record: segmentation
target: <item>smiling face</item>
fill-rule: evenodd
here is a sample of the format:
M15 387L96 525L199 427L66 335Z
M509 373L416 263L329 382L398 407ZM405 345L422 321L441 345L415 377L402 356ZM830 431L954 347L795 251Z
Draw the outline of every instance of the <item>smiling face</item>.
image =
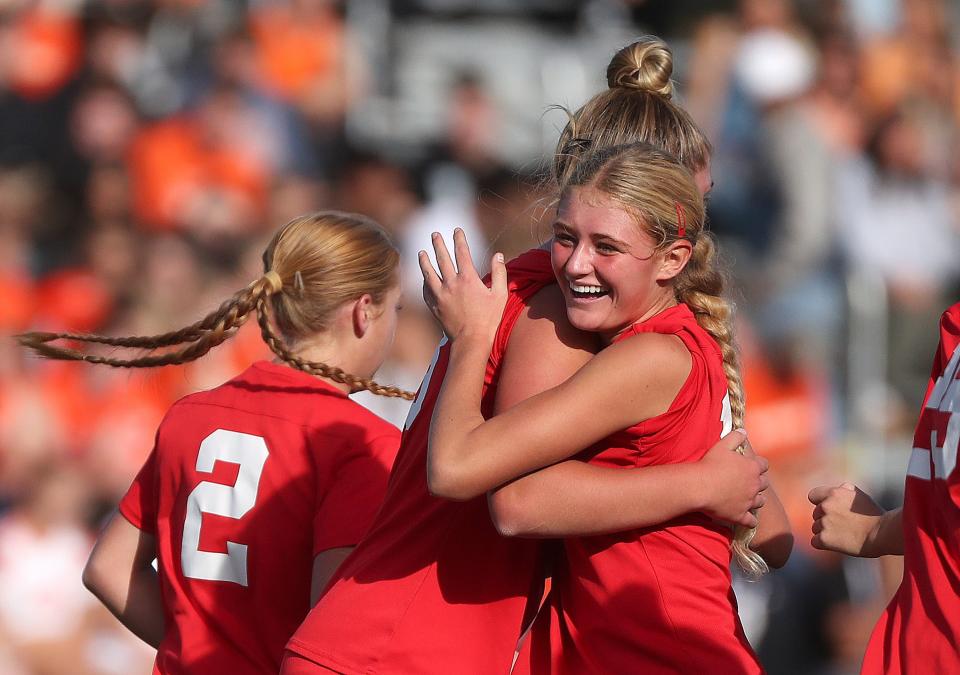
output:
M621 205L590 185L570 188L561 199L558 209L551 249L552 266L565 299L568 319L577 329L599 333L607 343L618 333L630 325L650 317L676 303L669 281L677 272L670 263L668 251L657 251L655 241L642 228L635 217Z

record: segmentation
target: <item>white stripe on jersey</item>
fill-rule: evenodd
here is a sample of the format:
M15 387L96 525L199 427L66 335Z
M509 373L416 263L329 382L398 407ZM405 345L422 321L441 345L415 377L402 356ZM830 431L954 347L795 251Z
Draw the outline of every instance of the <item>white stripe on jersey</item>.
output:
M914 447L909 460L907 471L907 475L926 480L931 480L930 459L930 451L922 448Z

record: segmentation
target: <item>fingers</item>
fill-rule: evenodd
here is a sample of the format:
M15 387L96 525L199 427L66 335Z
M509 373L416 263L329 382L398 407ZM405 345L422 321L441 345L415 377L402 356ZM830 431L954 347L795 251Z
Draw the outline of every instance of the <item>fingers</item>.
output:
M750 512L746 512L744 516L739 519L737 524L744 526L744 527L752 529L758 526L759 522L759 518L754 514Z
M459 227L454 230L453 239L457 270L461 273L468 273L477 274L473 264L472 258L464 231Z
M756 456L756 460L757 460L761 467L761 473L765 474L769 469L769 461L765 458L761 456Z
M720 450L731 451L735 450L745 442L746 438L746 432L742 429L735 429L720 439L710 450Z
M856 486L849 482L845 482L837 486L819 486L812 489L808 494L808 499L811 503L816 505L820 504L831 496L835 494L840 490L844 490L855 493L857 492Z
M457 272L448 250L442 236L435 231L432 235L432 241L435 254L440 275L445 279L451 279Z
M766 502L766 496L761 492L755 496L751 506L751 510L758 509L762 508Z
M759 480L759 488L758 492L764 491L770 487L770 482L769 478L765 473L761 473Z
M503 254L498 251L493 257L491 261L491 291L499 295L505 295L508 289L507 280L507 272Z
M808 494L808 501L814 505L818 505L828 497L833 487L828 486L819 486L810 490Z
M824 528L821 519L813 520L812 529L812 533L818 535L822 532Z
M418 261L424 280L425 300L427 291L435 298L438 294L441 286L441 281L433 267L428 255L425 251L421 250L418 254Z

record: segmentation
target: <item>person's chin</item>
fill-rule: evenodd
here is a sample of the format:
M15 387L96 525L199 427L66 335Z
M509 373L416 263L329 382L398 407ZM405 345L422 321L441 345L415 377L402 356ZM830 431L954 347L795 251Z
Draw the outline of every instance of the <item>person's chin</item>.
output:
M568 308L567 316L571 325L578 330L586 332L599 332L602 328L602 322L599 317L593 313L576 308Z

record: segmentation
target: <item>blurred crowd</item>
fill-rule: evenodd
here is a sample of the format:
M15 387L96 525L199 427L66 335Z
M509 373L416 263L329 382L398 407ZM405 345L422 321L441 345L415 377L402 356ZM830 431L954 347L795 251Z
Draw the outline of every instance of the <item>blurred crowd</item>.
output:
M513 255L543 240L553 192L544 172L559 123L545 112L552 103L575 107L602 86L605 61L636 34L657 33L674 46L681 99L715 145L709 216L733 273L747 396L747 428L754 446L771 460L774 482L791 515L798 542L792 563L763 582L737 585L745 625L770 673L855 673L870 628L899 579L895 561L843 561L810 549L808 488L848 476L897 504L915 419L935 346L938 314L957 298L960 251L960 15L950 0L751 0L704 2L524 2L261 0L5 0L0 5L0 330L7 335L28 329L149 335L189 324L261 274L259 255L271 231L299 213L326 207L366 213L389 229L405 254L407 298L394 354L377 379L415 390L440 334L421 304L415 256L433 231L464 227L479 263L494 249ZM28 359L9 338L0 342L0 673L147 673L152 656L80 587L80 572L100 520L112 509L151 448L153 433L168 405L187 393L220 383L267 353L255 326L245 326L237 337L195 364L144 373ZM405 403L364 396L363 402L401 426Z

